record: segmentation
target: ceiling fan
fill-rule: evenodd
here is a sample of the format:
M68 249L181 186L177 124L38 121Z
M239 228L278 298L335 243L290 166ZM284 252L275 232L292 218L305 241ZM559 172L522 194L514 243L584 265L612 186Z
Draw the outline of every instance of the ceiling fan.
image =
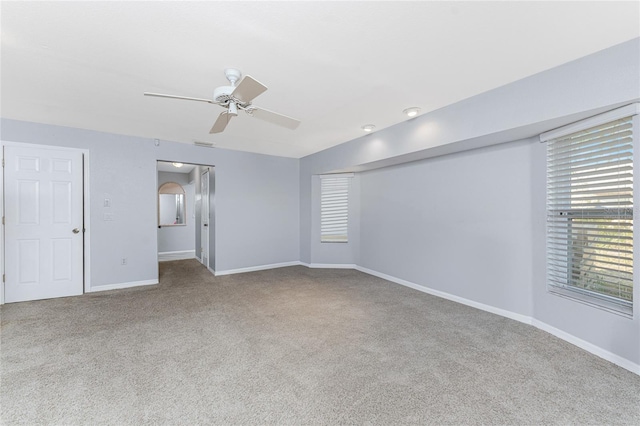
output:
M291 117L270 111L252 104L252 100L267 90L267 87L250 76L246 76L240 80L242 75L240 71L236 69L230 68L225 70L225 75L231 85L218 87L214 91L212 100L203 98L198 98L172 95L156 93L144 92L144 96L151 96L205 102L222 106L225 110L218 117L209 133L219 133L224 131L231 118L238 115L238 110L242 110L251 116L292 130L298 127L300 121Z

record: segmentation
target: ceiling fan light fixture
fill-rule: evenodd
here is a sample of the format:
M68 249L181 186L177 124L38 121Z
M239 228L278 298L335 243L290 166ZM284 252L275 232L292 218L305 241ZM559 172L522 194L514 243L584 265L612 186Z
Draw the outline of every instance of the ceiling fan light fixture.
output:
M172 165L177 168L183 167L184 164L179 162L172 162Z
M403 110L403 113L410 117L414 117L417 116L421 109L418 107L411 107Z
M375 129L375 125L371 124L368 124L361 127L365 132L371 132Z

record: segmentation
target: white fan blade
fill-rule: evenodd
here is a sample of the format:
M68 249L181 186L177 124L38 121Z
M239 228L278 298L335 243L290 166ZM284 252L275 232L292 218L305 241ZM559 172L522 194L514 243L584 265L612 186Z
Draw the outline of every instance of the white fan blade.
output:
M218 133L224 131L227 125L230 120L235 114L229 114L229 112L227 111L223 111L218 117L216 121L210 131L209 134Z
M274 124L288 128L292 130L296 129L300 123L300 120L264 109L258 107L252 106L252 108L248 111L250 115L254 117L268 122Z
M162 94L156 93L144 92L144 95L147 96L160 97L173 99L177 99L188 100L205 102L213 104L218 104L212 100L201 98L187 97L181 96Z
M250 76L246 75L235 88L232 93L231 96L236 98L244 103L251 102L255 98L267 90L267 87Z

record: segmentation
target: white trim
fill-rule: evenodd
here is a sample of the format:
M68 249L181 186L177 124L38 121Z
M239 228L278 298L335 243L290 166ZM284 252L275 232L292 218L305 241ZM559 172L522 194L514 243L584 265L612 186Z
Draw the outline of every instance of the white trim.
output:
M640 324L640 309L638 304L640 300L640 275L636 270L633 275L633 299L635 302L633 308L633 319ZM632 118L632 122L633 136L640 135L640 116L637 115ZM638 206L638 200L640 200L640 185L634 182L633 193L634 206ZM636 220L633 227L633 238L635 242L640 241L640 224ZM633 163L636 168L640 162L640 149L637 149L637 142L634 143L634 150ZM633 265L640 265L640 250L633 250ZM635 140L639 139L635 136Z
M90 222L91 214L90 209L91 201L90 190L91 190L89 170L90 158L89 159L90 154L88 149L82 150L83 154L83 166L84 174L83 178L84 194L84 198L83 202L84 206L84 245L83 249L84 253L84 293L90 291L91 287L91 276L90 272L91 268L90 253L91 244L90 243L91 229Z
M409 287L422 292L449 300L502 316L508 318L530 325L532 321L531 317L488 305L448 293L430 288L401 279L363 267L355 266L357 270L404 286Z
M191 259L195 258L195 249L193 250L174 251L162 252L158 252L158 262L166 261L179 260Z
M640 365L591 343L574 336L571 334L551 326L543 322L532 317L516 313L484 304L420 285L363 267L355 266L357 270L395 283L415 289L419 291L459 303L515 320L535 327L551 334L588 352L615 364L640 376Z
M540 142L545 142L565 136L575 132L606 123L612 121L623 118L640 114L640 103L633 103L595 116L551 130L547 132L540 134Z
M633 306L625 307L612 303L607 300L601 299L587 294L583 294L578 291L547 285L547 293L554 296L559 297L579 303L628 319L633 319Z
M310 268L327 269L358 269L357 265L353 264L326 264L313 263L309 264L304 265Z
M0 224L0 275L4 276L5 272L4 249L5 245L4 238L4 225ZM0 216L4 218L4 163L0 173ZM4 278L0 282L0 305L4 305L4 299L5 287ZM2 146L0 146L0 155L2 158L2 162L4 162L4 142L2 142Z
M216 276L220 276L241 273L257 271L272 269L291 266L297 266L303 264L299 261L293 261L287 262L273 264L261 265L250 267L218 271L214 272Z
M629 360L619 356L591 343L576 337L571 334L556 328L536 319L532 319L532 325L539 329L549 333L559 338L599 357L611 362L636 374L640 375L640 364L636 364Z
M214 276L216 275L215 270L208 266L206 266L209 272L210 271Z
M199 188L195 188L195 191L200 194L200 228L195 232L199 232L200 236L200 241L201 263L209 269L211 261L210 257L211 231L211 192L210 167L204 167L203 169L199 170L200 176ZM206 186L207 190L206 199L206 204L204 199L205 195L202 190L204 180L206 174ZM203 263L205 247L207 255L206 257L207 261ZM205 224L205 215L203 214L206 206L206 227ZM206 235L206 243L204 242Z
M117 283L97 286L91 288L88 292L89 293L112 290L129 288L134 287L152 285L158 284L160 282L156 279L152 279L150 280L144 280L132 282Z

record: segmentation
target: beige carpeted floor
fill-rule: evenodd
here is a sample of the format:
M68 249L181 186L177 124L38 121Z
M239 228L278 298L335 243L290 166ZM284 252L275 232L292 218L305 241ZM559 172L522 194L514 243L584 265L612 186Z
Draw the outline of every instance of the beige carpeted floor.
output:
M25 424L329 424L640 424L640 377L532 327L520 323L428 295L351 270L318 270L295 267L215 278L195 260L161 263L161 285L60 299L4 305L1 309L1 424Z

